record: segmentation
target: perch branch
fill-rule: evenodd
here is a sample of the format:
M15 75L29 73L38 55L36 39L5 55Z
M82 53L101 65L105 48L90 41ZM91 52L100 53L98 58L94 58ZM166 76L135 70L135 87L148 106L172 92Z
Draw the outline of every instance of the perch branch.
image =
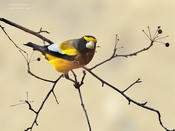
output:
M77 89L79 94L80 100L81 105L86 117L87 122L89 130L90 131L92 131L90 121L88 116L87 111L84 104L82 95L81 90L81 86L83 85L86 74L86 73L87 72L83 71L83 75L80 82L78 82L77 77L77 76L73 70L71 71L74 77L74 80L70 78L65 78L68 80L72 82L73 82L74 87Z

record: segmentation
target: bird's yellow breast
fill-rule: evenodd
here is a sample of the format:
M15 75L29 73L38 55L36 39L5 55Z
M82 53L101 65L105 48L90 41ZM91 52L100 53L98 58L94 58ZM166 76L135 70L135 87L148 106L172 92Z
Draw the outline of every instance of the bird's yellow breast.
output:
M75 61L71 61L64 59L53 56L49 54L46 54L46 56L49 62L50 63L54 66L57 71L65 74L70 70L81 67L83 66L79 64L79 61L73 60Z

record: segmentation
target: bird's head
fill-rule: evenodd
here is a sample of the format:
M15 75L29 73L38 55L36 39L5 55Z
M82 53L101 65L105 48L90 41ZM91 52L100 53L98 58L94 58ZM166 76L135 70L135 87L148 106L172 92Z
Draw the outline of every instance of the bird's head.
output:
M86 51L90 50L88 51L92 50L91 51L95 50L97 41L95 37L88 35L86 35L84 36L79 39L75 39L73 43L74 47L77 49L79 49L77 50L81 52L86 50Z
M73 46L77 49L80 54L79 56L81 56L81 58L80 62L82 65L86 65L87 64L91 61L93 57L95 52L96 46L97 41L95 37L88 35L86 35L78 39L75 39L73 42Z
M97 41L95 37L94 36L86 35L78 39L76 39L73 41L73 45L79 52L90 51L95 51Z
M95 48L97 41L95 37L93 36L86 35L84 36L83 37L83 38L86 42L86 48L91 49L95 49Z

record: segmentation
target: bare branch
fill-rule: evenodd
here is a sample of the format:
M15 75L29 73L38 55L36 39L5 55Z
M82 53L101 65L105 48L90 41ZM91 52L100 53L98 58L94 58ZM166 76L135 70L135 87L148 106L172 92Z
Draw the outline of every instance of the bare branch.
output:
M35 36L39 38L44 41L49 42L47 43L52 44L55 42L53 42L47 38L43 36L38 32L33 31L25 27L15 23L4 18L0 18L0 22L1 21L5 23L15 27L26 32Z
M49 98L50 94L54 92L54 89L57 83L63 76L64 75L60 75L57 80L56 79L52 87L47 94L45 98L37 111L36 111L32 108L30 102L29 104L27 100L26 102L29 106L29 109L33 111L35 114L35 118L31 126L26 129L25 131L29 131L28 130L32 131L33 127L35 124L38 125L37 121L39 114L43 107L48 98Z
M92 131L91 126L87 112L85 107L84 104L81 92L80 88L76 88L78 89L78 92L80 97L81 105L85 114L87 122L88 123L89 131Z
M146 106L147 102L141 103L138 102L124 94L124 92L115 87L101 78L94 73L89 69L85 67L83 67L84 69L97 79L101 82L105 84L109 87L113 89L119 93L128 100L129 104L132 102L133 103L141 107L154 112L157 113L159 122L162 127L167 131L175 131L175 129L173 129L171 130L164 126L161 119L161 115L159 111L156 109L152 108L148 106ZM129 87L133 85L133 84L136 82L132 83Z
M92 70L109 61L115 58L121 57L125 57L125 58L138 55L139 54L148 50L152 47L155 42L157 42L157 40L166 38L169 36L160 36L161 33L160 32L158 33L159 30L161 30L160 27L157 28L156 33L155 32L153 39L152 37L149 26L148 27L149 36L144 30L142 30L147 37L150 41L150 44L146 47L135 52L127 54L117 54L117 45L119 41L119 39L118 39L116 34L116 39L114 49L111 57L110 57L105 60L104 60L101 62L90 68L88 69L91 70ZM169 45L169 43L167 47L166 44L167 43L162 42L167 48Z

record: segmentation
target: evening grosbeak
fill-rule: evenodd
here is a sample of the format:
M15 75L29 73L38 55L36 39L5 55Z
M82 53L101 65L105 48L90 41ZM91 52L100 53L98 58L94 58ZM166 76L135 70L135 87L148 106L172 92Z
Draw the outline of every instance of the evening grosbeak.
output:
M91 61L93 57L95 52L96 46L97 41L95 37L87 35L77 39L67 40L65 41L56 43L49 45L42 46L29 42L27 44L23 44L25 45L33 48L33 50L36 50L42 53L42 54L45 58L50 63L55 67L56 71L66 74L71 70L73 69L82 67L87 64Z

